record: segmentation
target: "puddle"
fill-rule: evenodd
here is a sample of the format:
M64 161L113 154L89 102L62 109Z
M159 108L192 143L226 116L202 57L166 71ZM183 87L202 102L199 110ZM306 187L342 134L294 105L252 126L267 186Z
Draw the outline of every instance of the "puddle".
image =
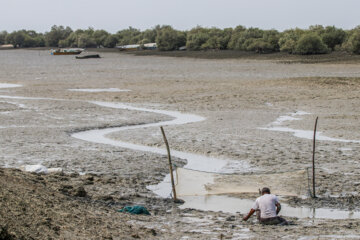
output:
M343 151L352 151L352 148L341 148L338 150Z
M235 214L238 212L241 214L247 214L253 205L255 200L245 199L241 199L233 197L222 195L209 195L205 196L185 196L180 198L186 201L180 208L182 209L189 208L193 208L206 211L220 211ZM360 212L353 212L334 209L320 208L296 207L292 207L286 204L282 204L280 215L286 217L309 218L337 219L356 219L360 218Z
M0 88L9 88L20 87L23 85L17 84L12 84L4 83L0 83Z
M61 101L72 101L70 100L61 99L49 98L33 97L28 97L16 96L0 95L0 98L11 99L29 100L44 100Z
M286 116L281 116L271 123L268 127L260 128L258 129L266 130L292 133L295 137L312 140L313 138L313 134L314 134L313 130L302 130L294 129L286 127L281 127L282 124L286 121L302 120L300 119L302 118L297 118L293 116L311 114L306 112L300 111L299 111ZM323 141L332 141L336 142L353 143L360 143L360 140L351 140L335 138L325 136L322 132L318 131L317 132L316 140Z
M304 236L297 239L299 240L313 240L330 239L360 239L360 235L318 235L314 236Z
M1 103L5 103L17 106L19 108L27 108L25 104L15 103L17 102L5 101L1 101Z
M82 92L98 93L101 92L128 92L132 90L127 89L111 88L105 88L103 89L68 89L69 91Z

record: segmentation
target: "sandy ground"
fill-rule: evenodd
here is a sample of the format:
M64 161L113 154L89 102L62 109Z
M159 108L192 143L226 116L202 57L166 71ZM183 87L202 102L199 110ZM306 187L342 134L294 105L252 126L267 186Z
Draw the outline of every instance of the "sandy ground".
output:
M265 227L258 225L254 219L245 223L241 221L241 214L232 215L220 212L205 212L192 209L181 210L169 200L159 198L145 187L160 182L168 171L166 156L141 152L78 140L71 137L71 133L88 129L141 124L167 120L166 116L152 113L106 108L95 105L88 101L126 102L136 106L185 112L206 117L206 121L192 124L165 127L172 149L231 159L235 162L246 161L250 166L249 172L260 173L290 172L310 167L312 144L311 140L294 137L291 133L262 130L281 116L288 115L297 111L304 111L311 114L300 116L301 120L284 122L284 126L295 129L312 130L315 118L319 116L318 130L328 137L360 141L359 105L360 69L357 63L286 64L268 60L225 59L219 60L141 56L113 53L102 53L102 59L77 60L67 56L50 56L48 51L13 50L0 52L0 83L22 84L19 88L0 89L0 143L1 149L0 166L15 168L25 164L42 164L48 167L62 167L67 174L61 175L38 176L4 168L0 173L1 185L1 226L7 226L10 233L19 238L48 239L99 239L103 238L124 239L140 238L173 239L270 239L334 239L346 236L350 239L359 239L358 220L291 219L296 225L284 227ZM317 183L318 200L296 198L287 200L289 204L300 206L333 207L359 210L359 142L319 141L317 147L318 178ZM112 134L111 138L152 146L163 146L160 130L148 128L131 130ZM133 216L116 212L122 206L142 203L151 211L152 217ZM130 89L130 92L108 92L92 93L67 91L76 88L109 88ZM54 98L59 100L10 98L5 96L17 96L37 98ZM86 196L77 194L80 186L85 190ZM176 164L180 166L185 164L183 160L175 159ZM294 181L290 178L283 181Z

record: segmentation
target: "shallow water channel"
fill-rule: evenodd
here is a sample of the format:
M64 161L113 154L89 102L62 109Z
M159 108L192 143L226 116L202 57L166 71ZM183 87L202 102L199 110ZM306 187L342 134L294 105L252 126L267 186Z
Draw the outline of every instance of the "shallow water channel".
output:
M72 137L86 141L96 143L112 145L139 151L150 152L165 155L167 150L158 148L115 140L106 137L106 135L115 132L141 128L192 123L204 121L204 117L191 114L185 114L175 111L169 111L135 107L121 103L117 103L86 101L90 103L105 107L149 112L167 115L173 118L173 120L154 123L120 127L89 130L72 134ZM192 208L201 210L220 211L232 213L246 213L252 207L254 200L236 198L223 195L202 195L198 196L185 196L181 198L186 202L179 208ZM229 164L230 160L214 158L196 154L178 151L171 151L172 156L187 160L187 164L184 167L189 169L210 172L226 173L235 172L247 172L250 168L246 161L239 161L239 164L235 166ZM280 215L302 218L324 218L337 219L360 218L360 212L352 212L333 209L317 208L317 209L301 207L292 207L284 204ZM171 187L168 174L163 181L157 185L147 187L162 197L170 197ZM2 98L33 100L44 100L69 101L69 100L45 98L35 98L7 96L0 96ZM296 118L282 118L274 124L278 126L281 125L282 121L297 120ZM4 84L0 84L0 88L13 87L20 87L20 85L14 86ZM278 131L278 129L270 129L266 129ZM303 115L301 113L295 115Z
M158 110L134 107L118 103L92 102L92 103L103 106L108 107L151 112L168 115L175 118L174 120L163 122L133 126L103 129L90 130L73 134L72 136L76 138L88 141L113 145L131 149L161 154L166 154L165 149L162 149L112 140L105 135L113 132L146 127L152 127L166 125L183 124L197 122L205 120L205 118L199 116L172 111ZM234 213L238 212L243 214L249 211L253 204L254 200L246 199L241 199L224 195L202 195L200 196L184 196L180 197L186 202L179 208L191 208L208 211L220 211ZM237 169L227 169L228 160L215 158L189 153L177 151L172 151L172 156L187 160L187 164L184 167L189 169L210 172L245 172L250 169L246 162L242 162ZM353 212L334 209L298 207L291 207L283 203L283 207L281 213L282 216L296 217L301 218L320 218L337 219L360 218L360 212ZM168 174L163 181L157 185L148 186L148 188L161 197L169 197L171 192L170 177Z

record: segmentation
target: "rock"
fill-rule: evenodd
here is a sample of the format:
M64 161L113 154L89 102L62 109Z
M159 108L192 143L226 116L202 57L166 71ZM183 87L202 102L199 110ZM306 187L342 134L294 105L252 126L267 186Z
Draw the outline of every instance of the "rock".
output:
M8 228L5 226L0 226L0 239L15 240L16 238L16 236L12 235L14 234L9 233Z
M63 185L59 187L58 191L62 192L63 193L69 193L69 190L73 189L73 186L69 185Z
M227 216L226 221L235 221L235 216L233 215L228 217Z
M78 187L72 191L72 195L78 197L85 197L87 196L87 192L85 190L83 186L80 186Z
M100 196L99 195L98 200L107 201L114 201L114 198L113 197L109 195L104 195L106 196Z
M154 236L158 235L157 234L156 230L154 229L149 229L149 232Z

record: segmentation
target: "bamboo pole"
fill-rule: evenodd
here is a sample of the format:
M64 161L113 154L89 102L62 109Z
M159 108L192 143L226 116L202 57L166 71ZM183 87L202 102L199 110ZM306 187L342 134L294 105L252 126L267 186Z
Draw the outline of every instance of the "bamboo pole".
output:
M172 166L170 150L169 146L164 130L162 126L160 127L163 137L164 141L166 146L168 159L169 163L170 174L172 187L173 195L173 199L176 203L177 199L176 192L174 181L173 171Z
M315 149L316 133L317 127L318 117L316 117L314 129L313 142L313 149L312 164L312 168L313 176L312 180L313 188L313 198L316 198L315 187Z

